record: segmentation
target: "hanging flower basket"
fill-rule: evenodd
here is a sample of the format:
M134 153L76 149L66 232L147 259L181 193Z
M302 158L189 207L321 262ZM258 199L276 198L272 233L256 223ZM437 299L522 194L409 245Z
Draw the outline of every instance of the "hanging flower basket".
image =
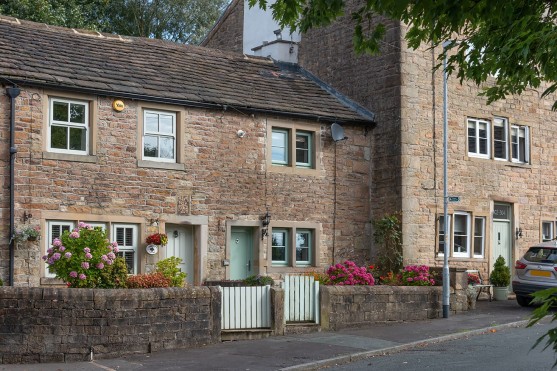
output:
M162 233L154 233L156 234L149 235L146 239L146 243L150 245L166 245L168 241L168 238L166 234Z
M18 241L36 241L40 236L40 227L38 226L28 226L28 227L21 229L16 230L15 234L14 234L13 238Z

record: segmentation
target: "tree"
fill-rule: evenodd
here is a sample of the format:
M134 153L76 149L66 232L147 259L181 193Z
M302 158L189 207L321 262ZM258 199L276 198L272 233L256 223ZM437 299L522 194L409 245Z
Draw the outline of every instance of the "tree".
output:
M486 96L489 103L513 94L520 95L525 89L538 89L544 81L549 84L543 93L542 97L555 92L557 88L557 3L551 0L446 0L442 1L426 0L367 0L351 15L355 22L354 45L357 52L378 53L380 42L385 33L385 26L374 22L374 15L381 15L403 22L409 26L405 36L409 46L414 49L423 44L436 48L448 41L439 58L441 62L447 54L449 73L456 72L460 80L470 80L479 85L492 76L496 81L480 93ZM288 27L305 32L312 28L329 24L345 13L345 0L278 0L270 6L274 17L282 27ZM267 6L268 0L249 0L250 6L258 5L264 10ZM557 109L557 101L552 108Z
M200 41L212 26L229 0L0 0L0 14L3 14L29 20L67 27L88 29L130 36L138 36L165 39L185 43L196 43Z

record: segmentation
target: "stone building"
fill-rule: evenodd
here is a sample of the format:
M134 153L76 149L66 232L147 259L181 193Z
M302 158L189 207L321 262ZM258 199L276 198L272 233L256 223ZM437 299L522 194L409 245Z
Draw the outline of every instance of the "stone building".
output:
M322 270L332 262L355 256L362 261L369 258L370 180L373 114L335 91L300 67L273 62L269 59L149 39L126 37L50 26L0 16L0 143L1 205L0 278L14 286L39 286L59 283L47 272L41 259L53 238L83 221L106 229L110 239L117 241L132 273L146 273L159 258L181 256L190 284L200 284L206 280L237 279L253 274L267 274L279 279L284 273ZM145 237L154 232L166 232L170 241L152 256L146 252ZM27 226L40 226L42 237L37 241L11 240L12 232ZM342 129L347 139L336 141L331 137L331 126Z
M344 16L329 26L313 30L290 41L295 47L299 64L339 91L376 113L377 127L373 130L370 141L372 157L370 210L373 220L391 212L402 212L404 262L443 266L443 187L443 75L441 70L432 71L438 60L439 51L424 46L416 50L409 49L405 41L406 26L397 21L377 17L374 21L384 23L387 30L380 56L356 55L351 42L354 24L350 16ZM479 269L485 273L489 272L497 256L502 255L510 266L532 244L556 237L557 203L557 179L553 174L557 159L557 147L552 138L557 134L557 118L551 108L556 96L540 97L540 91L529 90L520 96L515 96L487 105L486 99L477 95L482 89L468 82L461 83L453 76L448 81L448 171L447 184L450 196L460 196L459 202L449 204L450 224L447 229L451 243L449 266ZM276 24L270 17L254 19L244 0L234 0L201 45L226 50L255 52L274 39L272 34L261 34L260 45L247 44L245 34L254 28L245 26L251 22ZM361 1L346 1L347 14L351 13ZM282 57L269 51L277 60Z

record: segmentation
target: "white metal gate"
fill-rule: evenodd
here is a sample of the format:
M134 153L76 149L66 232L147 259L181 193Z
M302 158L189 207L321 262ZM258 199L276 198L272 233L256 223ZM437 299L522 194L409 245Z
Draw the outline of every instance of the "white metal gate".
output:
M312 322L319 323L319 313L320 309L319 300L319 282L315 280L313 276L302 276L286 275L283 284L285 303L284 317L286 322Z
M266 328L271 328L271 301L270 286L255 286L253 287L221 287L221 328L224 330L247 329Z

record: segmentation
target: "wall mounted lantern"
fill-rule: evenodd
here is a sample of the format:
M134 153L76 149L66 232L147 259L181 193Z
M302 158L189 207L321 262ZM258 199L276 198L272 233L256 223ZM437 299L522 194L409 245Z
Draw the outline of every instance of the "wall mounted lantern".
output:
M271 216L268 211L267 211L265 215L263 216L262 223L263 228L262 229L262 241L266 235L267 237L268 235L268 227L270 223L271 217Z

